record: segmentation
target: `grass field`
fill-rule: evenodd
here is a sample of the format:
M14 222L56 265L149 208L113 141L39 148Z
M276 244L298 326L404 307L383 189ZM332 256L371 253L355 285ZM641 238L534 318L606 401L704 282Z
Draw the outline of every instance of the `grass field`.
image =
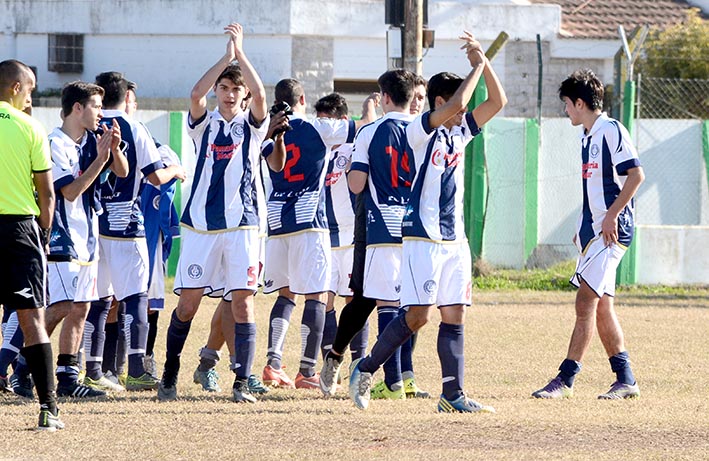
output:
M618 402L595 399L614 380L599 340L594 340L575 387L575 397L562 401L537 401L529 393L547 382L564 356L573 320L573 292L483 291L475 294L475 306L468 312L466 342L466 388L469 395L497 409L497 414L436 414L436 400L373 401L366 413L355 408L344 392L326 401L319 392L273 390L255 405L235 404L229 399L232 377L225 359L218 366L224 393L209 396L190 380L197 363L197 351L206 339L209 319L216 303L206 300L196 318L184 352L178 391L181 399L175 402L157 403L154 393L129 393L98 402L63 401L60 406L67 429L50 435L31 431L36 423L37 404L20 401L7 394L0 395L0 459L336 459L597 459L709 459L709 291L699 290L685 295L621 293L618 300L619 314L642 394L640 399ZM440 392L440 370L435 351L437 320L422 330L414 359L419 385L435 394ZM268 316L274 297L259 295L257 299L258 344L255 372L259 374L265 362ZM299 320L303 307L295 311L288 335L284 363L294 376L300 350ZM162 315L156 352L163 356L164 334L169 315ZM175 298L171 296L166 305L174 306Z

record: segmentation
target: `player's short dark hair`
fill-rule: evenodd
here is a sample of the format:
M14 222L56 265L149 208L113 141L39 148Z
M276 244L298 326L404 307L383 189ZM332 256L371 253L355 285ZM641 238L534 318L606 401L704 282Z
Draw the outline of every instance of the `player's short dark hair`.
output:
M20 61L13 59L9 59L0 62L0 88L4 89L12 86L18 82L22 82L24 78L28 73L32 75L32 71L29 66Z
M423 76L416 74L415 73L414 88L422 85L425 87L427 86L427 82Z
M109 71L97 75L94 82L104 90L103 103L104 107L109 108L114 108L118 106L125 100L128 87L128 81L121 72L114 71Z
M127 81L127 90L133 91L135 94L138 87L136 83L132 81L128 80Z
M574 72L565 79L561 84L559 88L559 95L560 99L567 97L574 103L579 99L585 102L591 110L600 110L603 108L604 88L603 84L591 69L581 69Z
M395 69L383 73L378 79L378 84L382 94L388 94L396 106L404 106L409 104L412 100L415 86L416 74L404 69Z
M227 79L236 85L246 88L246 86L240 66L237 64L230 64L222 71L218 77L215 82L215 86L223 79Z
M348 106L345 98L341 95L337 93L331 93L319 99L314 106L316 112L319 113L325 114L330 117L338 118L339 119L348 114Z
M62 112L65 117L71 114L74 104L78 102L78 103L85 107L91 97L98 94L103 97L105 92L103 88L95 84L79 81L75 81L66 84L62 90L61 97L61 102Z
M302 85L298 80L291 78L281 79L276 85L274 93L275 93L275 103L284 102L292 107L296 105L300 99L304 94L304 90Z
M432 76L427 85L427 95L429 106L431 111L435 110L435 102L437 95L448 101L458 89L464 80L463 78L456 74L448 72L442 72Z

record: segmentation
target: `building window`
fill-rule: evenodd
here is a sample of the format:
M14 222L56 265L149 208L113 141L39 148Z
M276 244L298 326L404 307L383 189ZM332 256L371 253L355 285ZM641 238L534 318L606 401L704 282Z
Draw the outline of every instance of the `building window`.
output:
M60 73L83 73L83 48L84 36L81 34L49 34L48 49L48 70Z

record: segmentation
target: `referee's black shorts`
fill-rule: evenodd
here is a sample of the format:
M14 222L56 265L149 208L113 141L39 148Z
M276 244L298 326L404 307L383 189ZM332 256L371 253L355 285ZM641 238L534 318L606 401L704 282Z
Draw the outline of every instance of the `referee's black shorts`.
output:
M39 228L33 216L0 215L0 246L3 251L3 260L0 264L0 304L10 309L29 309L46 307L46 259L42 246L39 233Z

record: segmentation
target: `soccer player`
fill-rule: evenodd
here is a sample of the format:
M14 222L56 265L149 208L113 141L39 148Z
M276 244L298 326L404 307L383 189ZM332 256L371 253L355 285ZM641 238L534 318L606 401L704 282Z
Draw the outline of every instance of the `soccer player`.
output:
M198 157L191 193L182 217L182 246L175 283L175 292L181 297L172 315L167 334L166 360L158 394L159 400L174 400L177 396L176 385L180 364L180 355L203 295L231 296L231 308L237 371L232 390L233 401L253 403L257 401L247 386L255 350L255 334L253 295L257 289L259 212L257 201L257 188L260 183L259 157L261 144L268 128L265 92L262 82L243 50L243 30L240 24L233 23L224 28L228 38L225 54L201 77L192 90L188 122L188 132L196 144ZM265 158L271 169L283 169L285 154L275 151ZM213 87L217 100L217 110L207 112L207 95ZM250 90L253 99L247 112L241 109L242 100ZM236 59L239 65L231 64Z
M595 326L609 358L611 369L616 375L616 380L607 392L599 395L599 399L621 399L639 396L639 388L633 375L622 329L615 313L614 304L616 269L634 235L633 198L644 178L644 173L630 135L623 125L602 112L604 89L602 82L591 70L578 70L561 83L558 94L565 105L565 111L574 126L582 126L581 147L583 202L574 241L580 253L571 283L578 288L575 305L576 318L566 357L559 367L559 374L544 387L531 394L538 398L560 398L572 396L574 379L581 369L581 362L589 346Z
M321 345L325 316L325 293L329 287L330 245L325 210L324 186L330 149L334 145L352 142L357 127L374 118L374 111L366 111L359 122L323 118L307 122L303 117L306 112L306 100L302 85L296 79L284 79L277 83L275 90L275 103L287 103L293 112L289 120L290 128L281 139L274 141L273 150L287 150L286 166L281 173L270 172L270 194L268 198L268 235L266 251L264 293L269 293L278 290L279 294L270 314L267 362L262 375L265 384L275 387L314 389L319 387L319 378L315 368ZM305 295L305 305L301 325L302 351L299 371L294 385L281 366L283 345L297 294Z
M86 377L86 385L79 382L79 369L78 352L81 346L85 323L91 302L98 300L97 284L98 264L98 220L96 212L100 207L97 197L99 175L108 168L120 179L128 175L128 161L120 150L121 136L120 127L116 124L110 129L103 125L103 134L99 136L95 134L102 116L103 89L95 84L76 81L63 87L61 99L63 122L61 127L55 128L49 136L53 166L54 187L56 194L56 206L48 257L49 307L46 314L47 331L50 336L59 322L63 320L59 338L59 353L57 361L57 392L58 396L85 397L105 396L105 390L122 391L123 387L106 380L102 375ZM92 330L90 323L85 331L90 335Z
M96 76L96 83L104 89L104 124L119 124L126 147L125 154L129 163L129 172L127 178L120 178L111 172L101 187L101 200L103 211L99 218L100 252L98 283L99 301L93 303L97 310L109 310L112 295L120 302L124 302L126 311L125 334L130 340L128 347L128 372L124 386L128 391L155 389L158 383L157 378L146 372L144 366L148 326L147 320L148 310L147 294L149 273L147 244L145 237L144 219L140 209L140 196L144 178L155 185L165 184L176 178L184 180L185 176L183 168L178 165L164 166L151 136L145 127L131 119L125 112L128 82L122 74L117 72L106 72ZM97 356L91 362L99 362Z
M350 381L350 395L358 408L367 409L369 402L372 375L400 344L427 323L430 310L437 304L442 321L439 327L437 348L442 370L442 394L438 404L438 412L462 412L495 411L491 407L483 406L463 394L464 366L464 321L466 308L471 302L471 262L468 244L464 232L463 207L464 185L464 147L506 103L504 91L478 43L469 32L461 36L472 69L465 79L449 73L436 74L428 82L428 99L431 110L418 117L406 127L406 136L412 150L415 173L411 195L402 224L403 239L401 301L408 310L394 319L380 335L368 356L352 365ZM485 78L489 93L488 98L471 112L466 112L467 104L481 75Z
M0 304L16 312L25 337L22 351L32 375L40 404L38 430L54 431L65 428L57 410L52 361L52 349L44 324L46 262L45 253L51 227L55 200L52 177L50 152L46 133L40 124L22 111L32 105L31 93L35 87L35 77L28 65L16 60L0 61L0 168L0 239L3 243L5 261L0 267Z

